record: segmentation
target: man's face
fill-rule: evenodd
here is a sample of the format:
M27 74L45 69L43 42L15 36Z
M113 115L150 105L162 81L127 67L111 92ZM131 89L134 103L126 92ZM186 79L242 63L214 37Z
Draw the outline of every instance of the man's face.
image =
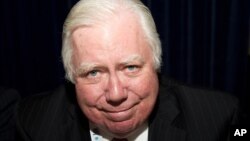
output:
M149 48L141 29L133 16L124 14L123 17L116 17L105 24L87 27L81 27L75 30L72 35L72 39L74 47L73 64L76 70L75 81L77 100L80 107L89 120L95 125L104 131L108 131L114 135L123 136L132 132L139 126L146 121L154 106L158 91L158 78L153 63L151 49Z

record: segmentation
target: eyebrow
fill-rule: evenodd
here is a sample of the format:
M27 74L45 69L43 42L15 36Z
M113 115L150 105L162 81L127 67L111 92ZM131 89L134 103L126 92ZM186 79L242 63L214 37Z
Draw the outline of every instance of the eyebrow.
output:
M77 76L88 72L91 70L93 70L95 68L101 68L103 67L99 65L101 64L91 63L83 62L85 63L81 63L79 67L77 68L76 73ZM137 62L142 63L140 64L144 64L145 62L143 58L144 57L142 57L139 55L132 55L127 58L121 61L122 62L118 64L121 65L128 65L136 61Z
M77 68L76 73L77 76L85 73L93 69L94 68L98 67L98 64L92 63L81 63L79 67Z
M124 65L129 64L136 61L142 64L146 63L145 62L143 58L144 57L142 57L139 55L134 55L130 56L127 58L123 60L121 64L126 64Z

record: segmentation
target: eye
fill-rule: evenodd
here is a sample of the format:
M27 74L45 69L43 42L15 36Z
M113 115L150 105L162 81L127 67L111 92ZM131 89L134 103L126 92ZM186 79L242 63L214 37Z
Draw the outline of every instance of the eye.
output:
M133 65L129 65L128 67L127 65L127 70L130 71L134 71L139 68L137 67L139 66Z
M99 71L100 70L93 70L89 71L86 75L88 77L96 77L98 75Z
M80 79L79 80L85 84L95 84L101 81L103 73L102 70L98 69L94 69L87 71L83 73L80 75Z
M125 68L125 74L128 76L133 77L138 75L141 69L141 67L137 65L127 65Z

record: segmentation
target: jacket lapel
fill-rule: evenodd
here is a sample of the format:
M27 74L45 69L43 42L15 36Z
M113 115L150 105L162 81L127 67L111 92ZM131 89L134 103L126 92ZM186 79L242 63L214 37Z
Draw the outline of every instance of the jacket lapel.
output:
M68 123L64 125L66 127L63 129L67 129L66 133L69 133L69 139L64 141L90 141L91 139L89 129L89 123L87 118L85 117L77 104L76 99L75 93L75 89L73 85L68 84L66 88L67 100L68 113L69 111Z
M160 88L159 95L156 105L152 114L149 120L149 141L153 141L157 140L162 141L184 141L186 140L186 136L185 121L180 110L179 109L179 105L174 93L171 92L171 90Z
M155 122L150 125L149 130L149 141L153 141L157 140L162 141L185 141L186 139L186 133L185 129L179 128L174 122L173 125L169 124L168 122L161 119L157 119Z

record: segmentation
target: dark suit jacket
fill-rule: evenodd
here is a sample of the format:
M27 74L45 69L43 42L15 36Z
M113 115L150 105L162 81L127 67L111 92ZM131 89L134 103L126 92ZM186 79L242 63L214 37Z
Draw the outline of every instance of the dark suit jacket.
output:
M0 88L0 141L14 141L15 129L15 123L14 116L15 106L20 97L17 91L13 89L8 89L1 87Z
M238 109L237 100L231 96L217 92L208 91L189 87L182 85L169 83L168 81L163 81L160 85L159 97L155 107L149 119L149 141L206 141L227 140L229 130L229 126L235 122ZM90 136L89 132L88 121L78 107L74 98L75 94L72 86L68 87L63 86L51 92L46 93L23 100L19 105L17 113L17 125L19 132L21 138L26 141L90 141Z

